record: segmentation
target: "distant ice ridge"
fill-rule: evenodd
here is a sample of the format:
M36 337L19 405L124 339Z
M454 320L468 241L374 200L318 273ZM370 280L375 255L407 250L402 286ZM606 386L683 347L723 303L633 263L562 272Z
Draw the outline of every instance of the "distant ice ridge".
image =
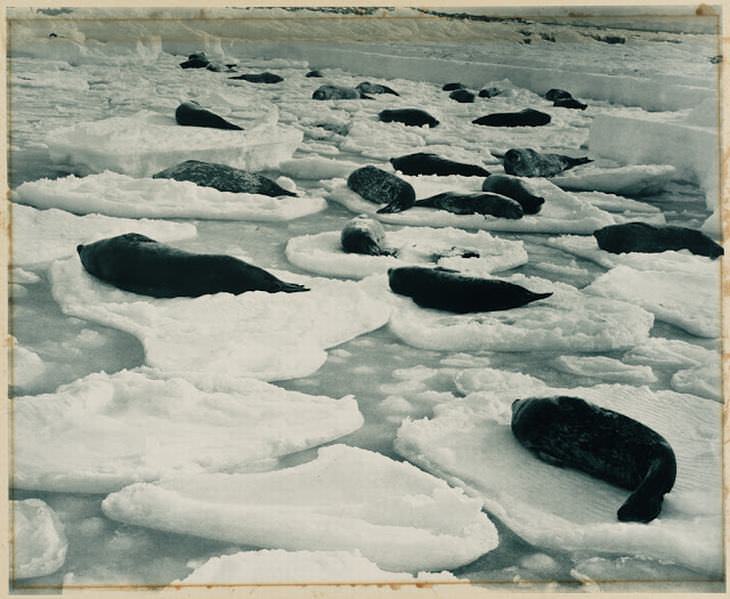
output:
M79 216L59 209L39 210L35 208L16 204L11 204L12 231L12 247L10 261L15 266L42 264L58 259L76 255L76 246L112 236L130 232L136 232L150 236L162 242L167 242L191 238L197 235L196 225L189 223L177 223L155 220L116 218L94 214Z
M171 584L259 584L276 582L297 583L356 582L392 581L397 582L420 582L457 581L456 577L446 570L439 573L419 572L416 576L403 572L389 572L381 569L357 550L349 551L304 551L260 550L213 557L198 567L185 578Z
M93 278L84 271L77 257L53 263L51 270L52 293L64 313L94 321L128 332L139 338L144 347L147 365L161 369L168 375L179 375L193 382L227 376L265 380L279 380L306 376L316 371L326 360L326 349L383 326L390 319L389 305L367 293L361 283L309 277L285 272L273 272L281 279L306 285L311 291L300 293L270 293L258 291L236 295L221 293L192 298L157 299L120 290Z
M286 390L253 379L217 379L214 387L204 390L180 378L167 378L149 369L93 374L61 387L52 393L13 399L14 439L14 484L16 488L63 492L99 493L116 490L130 483L209 472L240 471L267 465L278 457L327 442L358 429L363 421L354 397L335 399Z
M410 572L451 569L470 562L498 545L497 530L487 516L481 512L481 502L466 496L459 490L407 463L397 462L377 453L343 445L321 448L315 460L295 467L272 472L249 474L210 474L132 485L108 496L102 503L103 512L110 518L132 524L266 548L296 550L359 551L364 557L386 570Z
M136 177L145 177L183 161L192 159L210 162L218 162L246 170L256 171L275 167L282 161L290 158L303 138L300 131L265 122L242 131L236 131L176 125L174 117L144 110L130 116L109 118L96 121L79 123L51 131L46 135L51 161L72 165L80 175L110 170Z
M68 544L63 525L53 510L41 499L10 500L11 516L13 520L13 533L10 546L10 558L11 564L10 579L25 579L49 575L60 569L65 562Z
M272 197L256 194L222 192L210 187L199 186L192 182L167 179L137 178L108 171L79 178L73 175L58 179L42 179L23 183L13 191L13 201L41 208L61 208L83 214L96 213L119 217L179 218L266 221L285 221L321 211L326 207L326 201L320 197Z
M341 249L340 230L291 238L286 245L286 254L289 261L303 269L330 276L361 278L374 274L385 273L389 268L417 264L431 264L453 269L478 276L511 269L528 262L528 256L522 241L502 239L483 231L469 232L454 228L406 227L398 230L387 231L384 245L386 249L398 249L398 256L378 256L346 253ZM477 257L465 258L460 255L466 251L477 252Z
M520 379L518 387L510 388L494 376L472 377L467 397L443 403L434 407L434 418L404 422L398 432L395 449L407 459L483 500L485 506L522 538L534 546L579 552L596 551L625 555L638 555L663 560L715 575L723 572L722 541L722 506L720 454L721 406L694 396L625 385L602 385L569 389L552 388L541 381ZM539 460L517 442L510 429L511 403L518 397L543 397L557 394L581 397L602 407L620 412L645 424L666 438L675 450L678 467L675 487L665 498L661 516L649 524L618 522L615 513L630 493L572 469L555 467Z

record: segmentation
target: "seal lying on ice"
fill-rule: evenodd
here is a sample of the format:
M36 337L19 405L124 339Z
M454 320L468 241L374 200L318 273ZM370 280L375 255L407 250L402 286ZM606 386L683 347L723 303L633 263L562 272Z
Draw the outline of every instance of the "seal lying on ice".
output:
M494 193L475 192L471 193L444 192L415 202L414 206L444 210L458 215L479 214L511 219L519 219L524 215L524 211L518 202L508 197Z
M180 125L187 126L214 128L229 130L243 130L239 126L229 122L218 115L201 107L196 101L187 101L178 106L175 113L176 122Z
M490 173L480 166L457 162L442 158L433 153L428 153L420 152L389 159L395 169L407 175L430 175L445 176L452 175L489 177Z
M496 174L492 174L487 177L482 185L482 190L502 195L510 198L518 202L522 207L524 214L537 214L545 201L543 197L537 196L529 192L524 183L517 178L506 175Z
M191 297L223 292L235 294L258 290L272 293L309 291L305 286L282 281L264 270L229 255L197 254L174 248L137 233L129 233L88 244L80 244L76 248L84 268L91 275L120 289L158 298Z
M381 111L378 116L380 121L385 122L399 122L409 126L422 126L427 125L432 128L438 125L439 121L425 111L418 109L406 108L404 109L391 109Z
M313 92L312 99L319 100L361 99L374 99L361 92L359 89L341 86L329 85L323 85Z
M368 201L387 205L377 211L377 213L391 213L400 212L413 206L415 201L415 191L410 184L394 175L376 167L369 165L355 170L348 176L347 187Z
M264 72L262 73L250 73L242 74L234 77L230 77L227 79L236 80L244 80L251 83L259 83L272 84L284 81L284 78L276 74L268 72Z
M546 125L551 122L551 117L547 114L534 109L528 108L518 112L506 113L495 113L480 117L472 121L473 124L488 126L503 127L536 126L541 126Z
M361 83L356 86L357 90L364 94L389 94L399 96L397 92L390 87L379 84L375 84L366 81Z
M528 177L551 177L576 166L591 162L593 161L586 157L575 158L565 155L549 153L541 153L529 148L515 148L507 151L504 156L503 161L505 173L512 175Z
M724 254L724 248L699 230L679 226L665 225L652 225L641 222L627 223L607 226L597 230L593 234L601 249L615 254L632 252L655 253L671 250L688 250L692 253L714 259Z
M474 103L476 95L464 88L455 90L449 94L449 98L454 100L460 103Z
M341 233L340 239L342 248L344 252L379 256L384 255L394 256L396 252L392 250L385 249L384 245L385 239L385 231L382 225L376 220L365 214L361 214L347 222Z
M619 521L648 523L658 516L661 510L664 495L672 489L676 476L676 458L671 446L662 436L644 425L622 414L591 404L580 398L560 396L545 398L517 399L512 406L511 430L518 441L540 459L556 466L573 468L633 492L616 513Z

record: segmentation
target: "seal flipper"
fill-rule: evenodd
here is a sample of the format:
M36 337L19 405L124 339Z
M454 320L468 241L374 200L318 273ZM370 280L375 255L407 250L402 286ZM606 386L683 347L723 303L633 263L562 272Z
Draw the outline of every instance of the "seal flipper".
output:
M670 449L668 454L653 459L643 480L637 488L617 511L617 517L619 521L648 523L657 517L661 511L664 495L670 491L673 486L676 476L676 460L674 454Z
M300 284L291 283L287 283L282 281L280 288L278 291L288 293L302 292L306 291L310 291L310 289Z
M584 164L590 163L594 161L586 157L580 157L578 158L567 158L568 165L565 170Z
M527 291L528 295L527 303L526 301L525 304L533 302L539 300L545 299L553 295L553 292L541 293L536 293Z
M361 92L360 95L360 99L375 100L375 98L366 94Z

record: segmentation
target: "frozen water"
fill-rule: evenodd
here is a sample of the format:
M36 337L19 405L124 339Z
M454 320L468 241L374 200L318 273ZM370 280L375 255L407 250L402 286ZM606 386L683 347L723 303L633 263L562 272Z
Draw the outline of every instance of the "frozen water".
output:
M406 463L397 462L377 453L341 445L320 449L317 460L276 472L249 474L208 474L150 484L134 484L108 496L102 504L105 514L111 518L134 524L267 548L350 551L359 550L363 556L384 569L395 571L439 570L467 563L496 547L498 542L496 528L480 510L480 501L468 498L442 481Z
M661 192L672 179L676 177L676 168L670 165L634 165L612 168L601 168L591 163L571 169L550 179L553 183L566 190L581 191L595 191L629 196L650 195Z
M135 178L105 170L103 173L79 177L73 175L58 179L42 179L21 184L13 193L13 201L41 208L61 208L79 214L97 213L115 217L148 218L163 218L218 219L264 221L286 221L323 210L327 205L322 197L272 197L256 194L222 192L210 187L200 186L188 181L178 181L170 179Z
M491 273L511 269L526 263L528 258L522 241L502 239L483 231L469 232L450 227L436 229L425 227L408 227L386 232L384 248L398 250L398 257L383 255L379 256L345 253L340 245L340 230L291 238L287 244L286 252L289 261L301 268L323 275L356 278L362 278L372 274L385 273L389 268L417 264L432 264L476 275L487 275ZM478 257L466 258L460 256L465 250L478 252Z
M20 501L10 501L13 523L13 531L10 554L11 562L11 578L16 579L32 578L51 574L61 568L65 560L68 545L63 526L57 516L47 504L39 499L28 499Z
M556 359L553 363L558 370L570 374L604 380L605 381L638 385L656 382L657 378L649 366L639 365L628 365L619 360L603 356L573 356L565 355Z
M14 484L15 488L89 493L109 492L134 482L209 472L240 471L283 455L325 443L358 429L363 421L356 402L351 396L340 400L285 390L257 380L215 380L216 390L204 391L179 378L162 379L158 373L141 371L121 371L113 375L94 374L59 388L55 393L15 398L13 404L15 440L14 453Z

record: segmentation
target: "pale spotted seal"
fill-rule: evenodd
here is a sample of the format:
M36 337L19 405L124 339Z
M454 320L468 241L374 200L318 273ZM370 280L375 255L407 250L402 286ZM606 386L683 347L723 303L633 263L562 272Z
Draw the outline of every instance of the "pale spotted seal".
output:
M415 199L415 191L410 184L394 175L376 167L369 165L355 170L348 176L347 186L366 200L379 204L387 204L381 208L376 213L391 213L400 212L413 206Z
M528 177L551 177L576 166L593 161L586 157L573 158L565 155L549 153L541 153L529 148L515 148L507 151L504 156L503 161L504 169L507 174Z

